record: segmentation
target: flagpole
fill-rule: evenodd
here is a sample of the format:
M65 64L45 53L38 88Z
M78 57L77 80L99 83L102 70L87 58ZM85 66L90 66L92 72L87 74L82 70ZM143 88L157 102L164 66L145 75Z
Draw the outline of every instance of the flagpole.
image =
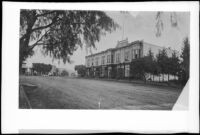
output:
M124 38L124 29L125 25L124 27L125 21L125 19L126 11L122 11L124 19L123 20L123 26L122 37L122 41Z
M124 20L123 20L123 33L122 33L122 41L124 37ZM124 18L125 19L125 18Z

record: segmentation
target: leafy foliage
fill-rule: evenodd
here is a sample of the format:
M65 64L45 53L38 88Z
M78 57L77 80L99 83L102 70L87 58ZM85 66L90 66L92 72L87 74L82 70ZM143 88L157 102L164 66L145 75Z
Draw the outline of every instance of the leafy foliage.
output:
M68 76L69 75L68 71L64 70L61 72L61 76Z
M175 51L172 53L172 57L169 58L170 62L169 60L169 66L170 74L175 75L173 76L177 76L179 71L180 71L180 60L176 52Z
M151 50L152 49L150 49L147 56L145 58L144 56L145 68L147 73L153 74L155 69L154 62L154 55Z
M164 80L164 74L168 74L168 78L169 80L169 75L172 75L177 76L180 70L180 60L176 52L175 51L173 52L171 57L168 56L166 50L167 49L162 49L164 50L160 50L158 54L157 54L155 59L153 54L150 49L148 55L142 58L133 60L131 63L131 67L130 72L132 77L136 79L140 79L144 80L146 77L147 73L154 76L155 74L156 76L162 74L163 76L163 82Z
M131 62L130 70L130 74L131 74L133 78L138 79L146 80L145 79L146 68L145 64L146 66L145 59L146 58L139 58L141 59L136 59Z
M39 63L33 63L33 70L37 72L37 73L41 75L42 74L47 74L51 71L52 67L53 66L49 64Z
M190 69L189 64L190 66L190 45L188 37L186 37L183 42L182 54L181 55L182 60L180 66L181 66L181 70L179 74L180 78L182 83L184 84L188 81L189 77L189 73Z
M78 75L80 75L82 77L86 76L86 67L83 65L76 65L75 67L75 71L77 71Z
M95 43L100 40L100 36L106 34L107 32L111 32L117 28L118 26L111 18L101 11L80 11L72 10L74 11L66 10L28 10L22 9L20 12L20 67L24 60L28 57L34 54L33 48L37 46L41 46L43 54L52 56L55 59L63 60L63 62L70 62L70 57L73 53L80 45L81 48L85 42L86 47L95 47Z
M163 82L164 80L164 74L167 74L169 73L169 66L170 62L169 64L169 58L167 54L166 49L162 49L161 52L160 50L156 57L157 59L157 63L159 67L160 70L161 71L159 72L163 74Z

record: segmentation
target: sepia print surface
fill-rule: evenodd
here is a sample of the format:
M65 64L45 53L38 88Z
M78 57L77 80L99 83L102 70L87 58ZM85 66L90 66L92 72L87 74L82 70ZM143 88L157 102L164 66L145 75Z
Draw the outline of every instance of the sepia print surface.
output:
M19 108L22 109L92 109L153 110L172 110L172 109L189 78L190 36L190 12L166 12L158 11L152 12L113 11L97 11L75 10L36 10L20 9L20 21L19 32L20 30L19 49Z

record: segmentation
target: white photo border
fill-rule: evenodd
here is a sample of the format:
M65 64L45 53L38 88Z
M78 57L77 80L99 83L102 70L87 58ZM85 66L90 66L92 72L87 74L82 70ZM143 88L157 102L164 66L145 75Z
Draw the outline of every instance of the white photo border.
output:
M166 132L170 133L185 132L199 132L199 57L199 2L139 2L125 3L121 2L109 3L52 3L16 2L3 2L3 20L2 43L2 133L18 133L20 129L31 130L37 129L66 130L94 130L111 131L124 132L151 133ZM32 109L18 109L18 101L19 65L19 29L20 9L48 9L71 10L95 10L118 11L185 11L190 12L190 24L191 66L189 92L189 110L185 111L153 111L147 110L143 111L127 110L68 110Z

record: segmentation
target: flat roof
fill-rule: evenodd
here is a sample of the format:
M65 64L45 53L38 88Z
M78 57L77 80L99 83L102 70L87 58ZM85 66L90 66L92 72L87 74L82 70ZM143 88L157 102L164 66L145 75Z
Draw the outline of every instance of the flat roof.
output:
M84 57L89 57L94 56L99 54L104 53L108 51L112 51L124 48L128 47L134 44L143 42L144 41L137 40L135 41L134 41L130 43L127 44L127 45L119 47L114 48L110 48L104 51L103 51L93 54L86 56Z

